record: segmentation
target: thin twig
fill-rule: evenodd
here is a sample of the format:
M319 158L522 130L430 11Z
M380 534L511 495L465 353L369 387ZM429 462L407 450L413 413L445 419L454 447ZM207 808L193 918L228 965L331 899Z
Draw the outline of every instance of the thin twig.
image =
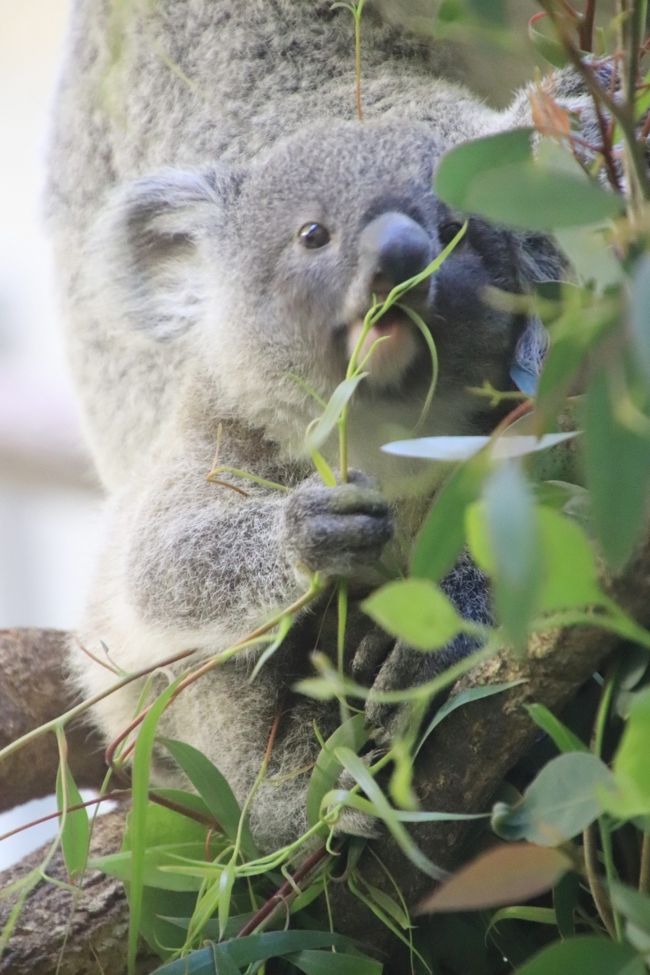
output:
M650 833L645 832L643 835L641 850L641 855L639 871L638 889L642 893L646 894L650 892Z
M591 824L583 833L583 846L586 875L591 895L599 915L607 932L612 939L616 939L616 933L613 916L610 905L600 878L597 850L597 840L598 832L595 824Z

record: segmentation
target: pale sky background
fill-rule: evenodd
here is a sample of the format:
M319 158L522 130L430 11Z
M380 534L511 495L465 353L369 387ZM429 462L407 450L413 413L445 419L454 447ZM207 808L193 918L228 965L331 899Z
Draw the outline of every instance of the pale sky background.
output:
M77 455L80 441L72 392L67 378L56 308L55 290L41 214L48 122L61 52L68 0L0 0L0 118L2 122L0 197L0 628L16 626L72 627L80 616L97 538L97 498L85 488L75 488L65 471L74 468L59 459ZM0 869L52 835L56 827L50 824L0 844ZM22 821L28 821L53 810L51 802L42 800L0 817L0 834Z

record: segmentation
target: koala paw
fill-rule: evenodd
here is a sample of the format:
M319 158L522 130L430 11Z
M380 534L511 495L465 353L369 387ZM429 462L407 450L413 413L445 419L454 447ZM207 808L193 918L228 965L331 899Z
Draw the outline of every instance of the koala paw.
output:
M289 497L285 512L284 545L291 562L299 569L322 572L326 576L353 577L373 567L393 532L392 516L388 505L371 480L360 472L350 472L348 483L326 488L312 477L296 488Z

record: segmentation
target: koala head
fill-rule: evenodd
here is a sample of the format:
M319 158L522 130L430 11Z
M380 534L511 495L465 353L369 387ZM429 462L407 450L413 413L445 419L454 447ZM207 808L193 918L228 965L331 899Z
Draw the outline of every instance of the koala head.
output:
M297 377L326 397L343 376L367 309L396 285L423 271L460 230L463 220L435 196L433 175L443 148L423 124L332 122L312 126L275 145L267 155L237 169L209 168L187 172L169 170L138 181L119 194L104 225L102 251L106 281L129 323L162 341L184 341L234 409L278 408L293 398L287 376ZM548 242L533 240L471 217L464 236L437 272L407 294L403 301L423 319L436 344L440 364L439 397L490 381L496 388L506 388L518 345L529 360L540 354L537 326L489 304L488 286L511 292L525 291L532 279L558 275L560 264ZM375 325L367 342L384 337L367 364L368 378L359 391L369 402L400 404L424 398L432 368L425 343L406 312L394 307Z

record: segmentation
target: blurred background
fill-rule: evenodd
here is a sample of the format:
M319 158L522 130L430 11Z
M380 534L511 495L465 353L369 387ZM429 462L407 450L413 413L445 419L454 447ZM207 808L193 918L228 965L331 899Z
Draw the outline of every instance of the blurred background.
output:
M83 451L72 390L68 381L57 313L57 300L41 213L48 123L68 12L68 0L25 0L20 4L0 0L0 116L3 128L0 195L0 628L23 626L72 628L80 616L97 538L99 490L93 485L92 468ZM52 824L0 844L0 869L55 832ZM0 818L0 834L21 820L28 821L51 810L39 801Z

